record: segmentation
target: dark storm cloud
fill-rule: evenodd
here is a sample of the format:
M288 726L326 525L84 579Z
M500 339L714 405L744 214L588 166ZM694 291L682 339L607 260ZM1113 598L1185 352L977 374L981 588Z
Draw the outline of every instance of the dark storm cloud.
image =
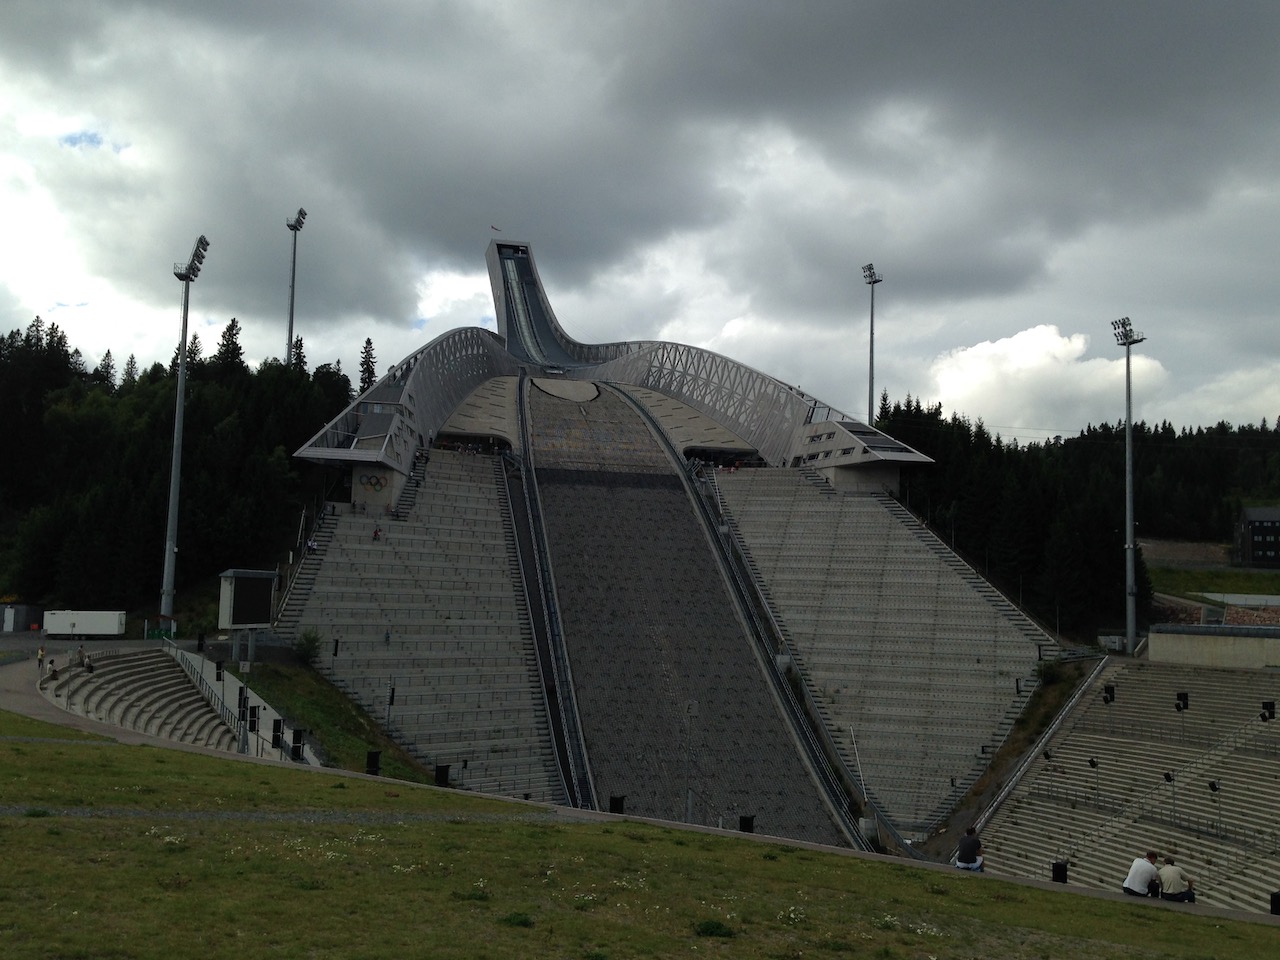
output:
M183 259L198 232L214 242L199 294L210 317L239 315L248 335L275 328L285 308L290 235L283 224L302 205L310 214L299 240L299 306L308 338L335 352L375 323L398 357L435 326L417 316L424 277L433 271L478 274L491 236L532 241L571 334L682 335L732 344L839 394L831 402L861 410L850 331L866 305L860 265L873 260L886 276L886 372L892 393L928 393L934 360L966 364L982 398L981 364L1025 345L1013 335L1048 322L1066 338L1091 323L1092 348L1053 351L1068 382L1088 356L1106 356L1110 314L1127 311L1159 318L1164 366L1204 379L1195 363L1209 357L1223 370L1258 364L1274 340L1274 276L1279 8L1267 3L1208 3L618 2L204 3L10 0L0 12L0 86L23 97L19 110L61 117L48 137L30 132L0 108L0 131L53 201L88 271L139 302L167 308L175 298L167 261ZM766 355L774 330L790 328L824 344L825 367L783 339ZM1204 328L1238 331L1237 337L1205 337ZM988 341L993 351L957 352Z

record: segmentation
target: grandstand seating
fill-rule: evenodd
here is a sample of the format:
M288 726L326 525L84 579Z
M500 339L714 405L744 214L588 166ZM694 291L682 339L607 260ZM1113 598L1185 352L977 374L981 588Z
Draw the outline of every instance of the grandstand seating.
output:
M824 716L848 769L863 777L867 793L891 823L909 839L922 839L983 772L1037 685L1037 660L1056 655L1055 643L897 504L883 496L836 491L818 477L792 470L744 469L716 473L727 518L789 639L791 652Z
M224 751L236 751L235 736L216 709L207 701L172 657L162 651L148 649L94 656L92 671L73 663L65 665L58 671L58 677L44 676L39 687L48 699L69 711L101 722L113 724L150 735Z
M1280 699L1280 675L1270 671L1235 671L1114 659L1098 676L1046 745L1047 757L1039 754L983 830L990 872L1048 880L1052 861L1067 861L1070 883L1116 891L1133 858L1151 848L1173 857L1196 879L1199 902L1256 911L1267 911L1272 891L1280 890L1280 834L1275 817L1280 805L1280 721L1262 721L1261 703ZM1188 710L1176 710L1176 694L1188 693ZM1103 702L1106 685L1114 687L1114 701Z
M639 416L607 389L589 403L562 400L533 389L529 404L537 481L583 731L598 797L625 797L625 812L681 821L689 817L702 824L736 826L739 817L751 816L758 832L829 843L846 844L802 758L736 612L706 534L670 461Z
M319 558L294 629L317 631L322 639L318 667L428 764L449 765L451 781L476 790L563 803L564 791L554 757L499 458L434 449L412 497L400 500L400 521L380 524L369 516L347 511L330 518L332 533Z

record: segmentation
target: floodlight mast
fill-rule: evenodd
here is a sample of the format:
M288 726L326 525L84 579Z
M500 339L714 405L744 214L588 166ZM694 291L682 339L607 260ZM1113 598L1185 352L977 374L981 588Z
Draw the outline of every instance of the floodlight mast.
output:
M874 425L874 301L875 285L883 281L882 274L877 273L872 262L863 266L864 280L871 287L870 308L869 353L868 415L867 421L868 425Z
M1146 340L1141 332L1134 331L1129 317L1124 317L1111 323L1117 344L1125 348L1126 395L1125 437L1126 441L1125 493L1126 501L1125 524L1126 580L1126 654L1133 656L1136 648L1136 589L1133 485L1132 405L1131 394L1131 347Z
M178 356L175 415L163 575L160 609L162 621L167 618L172 626L174 606L178 517L185 392L188 318L190 284L198 277L209 246L207 238L203 234L197 239L188 263L174 263L173 275L183 283L181 329Z
M292 234L292 249L289 300L288 321L286 344L286 350L284 356L286 367L291 363L293 340L294 301L295 291L297 240L307 215L305 209L300 207L295 218L286 221L286 225Z

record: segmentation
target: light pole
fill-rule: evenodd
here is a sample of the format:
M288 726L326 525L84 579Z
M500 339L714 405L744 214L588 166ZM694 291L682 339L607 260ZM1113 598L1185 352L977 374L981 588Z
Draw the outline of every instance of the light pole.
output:
M883 281L882 275L876 272L873 264L869 263L863 266L864 280L871 287L870 308L869 353L868 417L867 422L869 426L874 424L874 295L875 285Z
M1165 771L1163 775L1165 782L1170 784L1172 792L1172 820L1175 828L1177 824L1176 801L1176 775L1171 771Z
M1131 347L1145 340L1144 334L1134 331L1128 317L1124 317L1111 323L1117 344L1125 348L1126 368L1126 412L1125 427L1126 449L1126 510L1125 525L1126 577L1126 653L1130 656L1134 655L1136 644L1136 587L1133 501L1133 462L1131 394Z
M291 362L292 351L296 265L297 239L306 218L306 210L300 207L295 218L286 221L286 225L292 234L292 251L289 299L288 322L285 357L285 365L289 366Z
M174 431L162 589L160 605L161 619L168 618L172 624L174 605L174 590L177 546L176 542L179 500L186 372L187 336L190 285L198 276L209 246L207 238L202 234L196 241L188 263L174 263L173 275L183 283L181 331L179 348Z

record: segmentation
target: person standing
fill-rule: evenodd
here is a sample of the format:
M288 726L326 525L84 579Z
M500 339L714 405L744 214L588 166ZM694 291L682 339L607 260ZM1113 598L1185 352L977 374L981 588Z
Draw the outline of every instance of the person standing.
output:
M971 826L966 829L965 835L960 839L957 849L956 868L984 873L984 849L975 827Z
M44 673L45 649L42 643L38 648L37 652L38 672L42 677Z
M1136 858L1132 864L1129 872L1122 885L1123 892L1133 896L1150 897L1158 897L1160 893L1160 884L1159 873L1156 866L1158 855L1153 851L1149 851L1142 857Z
M1158 873L1161 889L1161 899L1168 901L1186 903L1195 903L1194 880L1184 869L1177 865L1172 857L1165 857L1164 866L1159 868Z

